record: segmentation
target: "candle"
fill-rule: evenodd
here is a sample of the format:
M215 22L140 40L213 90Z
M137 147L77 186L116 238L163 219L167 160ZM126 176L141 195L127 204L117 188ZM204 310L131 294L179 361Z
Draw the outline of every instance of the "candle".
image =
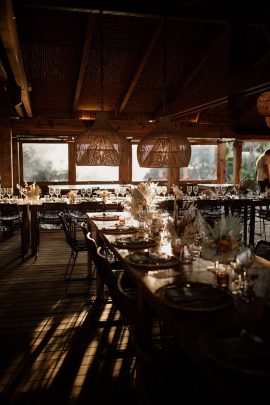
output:
M125 223L125 216L119 216L119 223L120 225L124 225Z

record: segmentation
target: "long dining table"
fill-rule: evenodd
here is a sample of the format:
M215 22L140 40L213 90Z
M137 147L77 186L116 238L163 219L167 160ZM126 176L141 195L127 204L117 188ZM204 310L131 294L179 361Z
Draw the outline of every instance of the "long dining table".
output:
M126 225L124 234L111 232L110 229L119 229L118 221L105 221L93 219L93 213L88 213L88 228L97 240L108 247L122 263L129 275L136 284L138 293L137 300L138 309L144 319L142 323L144 326L140 332L147 345L149 341L150 331L150 313L154 312L161 319L166 323L174 335L179 346L191 360L202 372L211 389L216 390L217 395L222 395L227 399L233 392L233 380L237 378L238 389L243 389L247 393L249 387L255 387L261 390L265 387L264 383L270 376L270 363L260 369L245 367L241 359L241 349L245 350L245 340L255 345L256 337L265 343L262 347L266 347L266 359L270 359L270 311L261 298L253 295L248 299L234 293L230 283L228 289L220 289L217 285L216 275L213 263L200 257L188 264L179 262L171 267L166 265L158 267L140 264L130 260L130 255L140 251L173 255L170 242L159 238L155 247L147 249L139 248L140 249L121 248L118 243L119 238L136 235L133 230L129 235ZM225 300L221 305L209 302L209 308L207 303L208 297L198 298L195 307L183 301L172 303L164 293L167 288L181 286L187 288L199 285L209 287L224 294ZM231 344L231 356L238 355L232 352L235 348L231 342L237 341L239 345L240 366L238 367L237 362L215 358L215 353L208 353L206 348L212 347L215 343L215 333L217 333L217 341L221 333L220 342L224 342L224 349ZM262 268L270 270L270 262L263 263L255 258L254 262L250 268L256 275ZM130 227L136 227L136 222L131 220ZM212 345L210 339L214 336ZM260 356L260 346L257 353ZM230 353L226 354L230 360ZM202 305L198 305L200 299ZM251 351L251 356L255 354Z

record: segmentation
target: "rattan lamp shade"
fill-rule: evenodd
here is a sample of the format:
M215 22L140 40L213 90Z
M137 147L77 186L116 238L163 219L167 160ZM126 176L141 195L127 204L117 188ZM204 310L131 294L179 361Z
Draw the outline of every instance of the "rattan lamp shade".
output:
M270 117L265 117L265 121L268 128L269 127L270 129Z
M265 117L270 117L270 91L268 91L263 93L258 97L257 102L257 109L259 113L260 114Z
M96 119L94 123L84 136L80 137L76 140L76 164L79 166L119 166L120 162L120 156L124 141L123 137L108 123L105 111L101 111L96 113Z
M189 163L191 155L191 148L189 140L172 125L169 116L163 116L159 118L157 126L149 133L143 137L138 146L137 151L137 156L140 167L151 167L155 168L172 167L187 167Z

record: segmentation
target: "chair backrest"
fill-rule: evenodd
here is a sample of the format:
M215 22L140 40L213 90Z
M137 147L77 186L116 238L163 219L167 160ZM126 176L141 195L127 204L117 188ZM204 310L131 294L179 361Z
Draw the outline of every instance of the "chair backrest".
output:
M61 212L59 211L64 212L68 210L68 207L66 202L43 202L41 208L41 212Z
M66 240L70 246L72 249L76 240L75 225L71 218L69 214L65 212L59 212L58 215L60 220L65 234Z
M134 323L136 315L136 305L135 300L133 300L119 288L118 277L119 279L119 272L117 272L117 276L113 273L111 265L107 258L102 254L102 248L98 247L96 255L93 259L98 273L100 277L106 285L108 287L110 295L114 303L123 316L131 323Z
M104 204L103 202L87 201L82 201L79 205L79 211L84 213L89 212L103 212L104 210Z
M254 248L254 254L265 259L270 261L270 241L260 240L258 240Z
M20 213L17 204L0 204L0 216L3 217L15 217L19 218L20 217Z

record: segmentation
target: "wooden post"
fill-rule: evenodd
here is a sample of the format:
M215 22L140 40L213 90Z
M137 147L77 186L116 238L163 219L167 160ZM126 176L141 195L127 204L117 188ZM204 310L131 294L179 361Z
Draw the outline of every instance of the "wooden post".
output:
M217 145L217 182L220 183L225 183L226 175L226 143L222 142L218 142Z
M169 168L168 171L168 180L167 184L168 192L169 194L172 190L172 186L175 185L179 185L180 171L180 169L178 168Z
M0 127L1 150L0 168L1 182L1 187L13 187L12 176L13 169L12 164L12 143L11 139L12 139L11 127L8 119L6 123L1 122Z
M132 171L131 163L132 147L131 142L127 140L124 144L122 154L121 152L121 157L119 169L119 184L127 184L131 183L132 177L131 173Z
M73 142L68 144L69 165L68 182L68 184L76 184L76 173L75 154L75 143Z
M234 184L240 184L241 178L242 159L242 142L238 141L237 140L234 144L234 167L233 178Z

